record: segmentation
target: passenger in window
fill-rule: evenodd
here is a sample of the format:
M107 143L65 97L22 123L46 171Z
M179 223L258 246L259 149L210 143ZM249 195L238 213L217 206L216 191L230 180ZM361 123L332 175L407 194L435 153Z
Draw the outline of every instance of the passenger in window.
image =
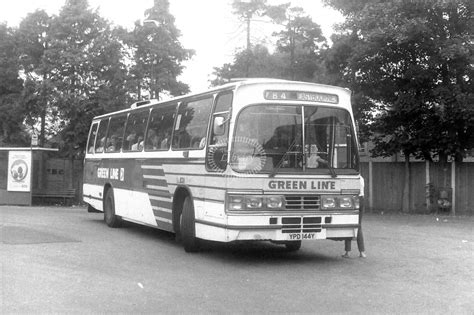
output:
M307 157L306 164L307 168L317 168L323 166L327 166L328 164L327 160L323 159L320 154L327 154L321 151L321 146L317 144L316 137L315 133L308 130L307 133L307 137L305 147L305 156Z
M107 152L113 152L117 151L117 137L116 135L112 135L110 139L109 144L107 148Z
M156 150L160 148L159 146L160 144L160 139L155 130L151 129L148 132L146 144L146 149L151 150Z
M151 139L152 143L152 148L153 150L157 150L160 149L160 137L157 135L156 135Z
M135 143L136 139L136 135L135 131L132 131L131 134L128 135L126 139L126 144L127 145L123 146L129 150L133 149L132 148L133 143Z
M169 132L165 132L164 136L160 144L160 148L163 149L168 149L169 147L169 142L170 136Z
M98 141L100 141L99 146L95 151L96 152L102 152L104 151L105 141L105 137L102 138Z
M305 148L305 153L307 157L307 161L306 166L309 168L317 168L320 166L327 166L328 164L327 160L324 159L319 156L320 153L317 145L316 144L312 144L310 145L306 145Z
M136 143L132 145L131 150L134 151L141 151L143 148L143 135L139 135Z

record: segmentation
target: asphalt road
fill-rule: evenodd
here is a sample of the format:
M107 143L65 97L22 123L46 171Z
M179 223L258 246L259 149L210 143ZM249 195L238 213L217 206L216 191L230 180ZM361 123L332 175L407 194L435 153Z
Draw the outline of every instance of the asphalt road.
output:
M252 313L373 313L474 314L474 217L459 218L413 215L366 215L364 229L368 258L358 258L355 249L350 259L342 258L343 243L331 241L304 241L301 251L289 254L283 247L268 243L236 244L207 243L200 253L187 254L175 240L173 234L131 224L119 229L108 228L103 222L101 214L90 214L82 207L63 208L53 207L22 207L0 206L0 258L1 264L0 313Z

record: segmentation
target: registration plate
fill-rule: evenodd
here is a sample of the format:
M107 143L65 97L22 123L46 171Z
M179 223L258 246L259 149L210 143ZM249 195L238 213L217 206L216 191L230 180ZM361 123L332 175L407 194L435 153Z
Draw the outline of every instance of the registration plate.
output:
M288 235L288 236L290 240L297 240L312 239L316 239L316 233L292 233Z
M324 228L322 231L318 233L314 232L304 233L288 233L287 236L287 240L308 240L321 239L325 239L326 237Z

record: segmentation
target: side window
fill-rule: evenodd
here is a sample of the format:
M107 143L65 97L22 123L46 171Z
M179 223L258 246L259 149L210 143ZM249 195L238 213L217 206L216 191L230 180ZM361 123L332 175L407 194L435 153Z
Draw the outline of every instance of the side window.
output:
M207 98L180 104L174 129L173 140L173 149L200 149L204 148L206 141L206 133L213 100L213 96Z
M106 144L106 152L119 152L122 146L123 140L124 129L127 116L126 115L117 116L111 117L109 124L107 139Z
M98 125L98 123L93 123L90 130L88 141L87 149L87 153L93 153L94 149L94 142L96 137Z
M230 113L233 97L232 92L225 92L217 96L211 122L211 127L209 133L209 140L206 161L206 166L209 171L223 172L227 167L228 149L228 144L229 126L228 122L230 118Z
M217 96L215 108L213 112L215 114L225 112L229 112L232 104L233 97L233 93L231 92L227 92L220 94Z
M172 132L174 120L176 109L176 105L169 105L167 106L159 107L155 108L151 111L150 118L145 143L145 150L149 151L158 150L168 150L170 146Z
M140 151L143 149L144 139L144 135L149 113L147 109L146 111L134 112L129 114L126 126L124 143L123 144L123 151Z
M98 153L104 152L105 143L106 139L106 135L109 119L110 118L105 118L100 121L99 127L96 139L95 148L95 152Z

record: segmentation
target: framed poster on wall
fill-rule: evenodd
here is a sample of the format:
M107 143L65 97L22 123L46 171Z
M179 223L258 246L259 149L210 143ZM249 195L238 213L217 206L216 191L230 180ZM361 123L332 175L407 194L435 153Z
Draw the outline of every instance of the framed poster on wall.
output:
M31 151L9 151L8 164L8 174L7 191L14 191L29 192L31 188L31 172L32 156Z

